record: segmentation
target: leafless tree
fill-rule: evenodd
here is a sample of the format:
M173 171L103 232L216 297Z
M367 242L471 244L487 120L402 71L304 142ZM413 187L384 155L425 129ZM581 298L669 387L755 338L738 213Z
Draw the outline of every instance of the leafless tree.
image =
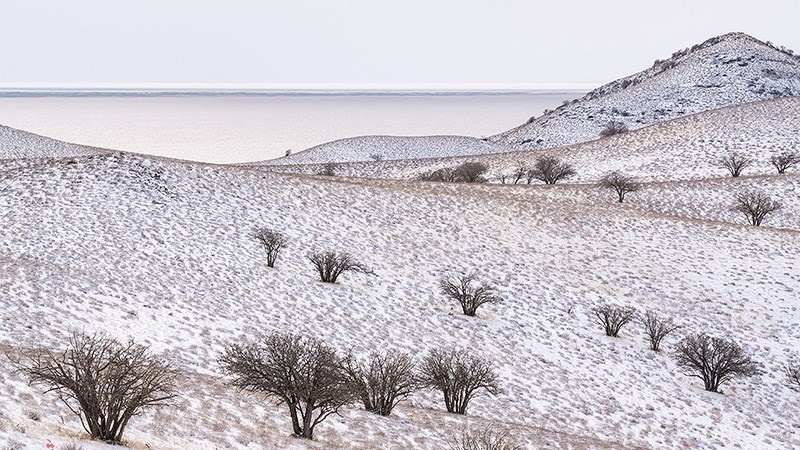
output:
M465 162L454 169L455 182L476 183L486 182L487 180L484 175L488 171L488 167L485 163L479 162Z
M466 414L468 403L479 391L484 390L492 395L500 394L499 380L491 364L484 358L470 354L465 351L433 349L423 358L420 369L420 379L423 386L443 392L446 409L449 413Z
M500 182L500 183L504 185L508 182L510 177L508 173L504 171L498 173L496 177Z
M664 338L678 329L680 325L676 325L671 318L664 318L652 311L648 311L642 316L641 321L650 342L650 349L657 352L660 350L660 344Z
M487 285L478 285L473 274L466 274L454 279L445 277L440 280L440 291L448 298L459 302L462 308L463 314L470 316L475 316L478 308L485 304L493 304L502 302L502 298L498 296L493 288Z
M776 169L779 174L783 174L788 169L796 165L800 164L800 155L796 152L784 152L784 153L777 155L772 156L770 160L772 164Z
M291 419L293 432L297 436L313 440L314 428L332 414L337 414L342 407L353 403L356 399L341 358L334 349L322 341L312 337L305 337L297 334L276 332L265 336L258 342L244 345L234 344L228 347L220 358L220 363L223 373L231 378L229 384L241 390L261 394L277 399L278 404L286 404Z
M635 309L631 307L627 307L612 305L603 305L592 309L592 311L598 323L603 326L607 336L614 337L618 337L618 334L622 327L636 318L637 314Z
M466 162L458 166L438 169L430 172L423 173L417 176L417 179L424 181L462 182L467 183L480 183L488 181L484 174L488 171L488 166L480 162Z
M787 378L787 382L790 388L800 391L800 365L796 362L791 362L785 366L784 370Z
M522 450L523 447L512 443L508 432L497 430L489 426L485 426L473 431L463 430L460 435L453 438L450 444L450 450Z
M92 437L108 443L120 443L126 428L131 418L152 407L165 405L176 396L175 385L177 374L166 361L151 354L148 348L131 342L123 343L103 335L76 334L71 335L66 351L58 352L43 349L35 351L18 363L21 372L27 375L32 383L46 386L46 392L55 392L71 412L79 416L83 427Z
M336 174L336 164L332 163L326 163L320 169L318 173L318 175L329 176L335 176Z
M719 386L724 383L738 377L748 377L760 374L759 366L744 351L742 347L735 342L702 334L692 334L684 338L678 346L675 356L678 366L685 370L686 375L703 379L706 391L718 392Z
M718 164L729 171L732 177L739 177L743 170L753 163L753 159L747 156L737 152L732 152L725 156L724 156L718 160Z
M605 176L601 181L601 187L612 189L617 193L619 203L622 203L626 194L629 193L638 191L641 187L634 179L615 171Z
M627 132L628 128L624 122L618 121L611 121L606 124L605 128L601 131L600 135L603 137L606 137Z
M373 352L366 361L360 362L350 355L347 360L346 369L355 391L367 410L383 416L389 416L396 405L407 398L410 394L419 389L419 383L415 374L416 365L412 357L404 353L398 352Z
M558 158L554 156L540 156L535 162L534 166L530 171L530 177L544 182L547 184L554 184L561 180L567 179L576 173L571 165L562 161Z
M335 283L340 275L345 272L357 272L369 274L375 273L365 265L356 261L354 257L346 252L324 251L316 251L308 254L307 257L311 262L317 271L321 282Z
M288 243L288 237L283 233L272 229L261 227L256 227L253 232L254 236L265 250L267 257L267 266L271 268L273 267L280 252Z
M439 169L422 173L417 176L417 179L423 181L451 182L456 181L454 168L441 168Z
M760 226L766 216L782 208L780 201L774 201L767 195L761 191L751 190L737 194L734 202L733 210L743 213L751 225Z
M518 161L514 169L513 174L513 184L517 184L527 177L527 175L530 171L530 169L526 163L522 161ZM533 180L531 179L528 184Z

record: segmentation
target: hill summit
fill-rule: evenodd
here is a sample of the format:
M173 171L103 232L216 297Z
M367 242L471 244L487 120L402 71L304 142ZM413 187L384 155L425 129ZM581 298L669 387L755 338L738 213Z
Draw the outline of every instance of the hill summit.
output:
M737 32L715 37L689 48L675 52L669 59L655 61L653 66L641 72L609 83L590 92L582 98L574 100L531 120L524 125L492 137L490 141L518 149L539 149L557 147L596 139L611 121L625 124L628 129L635 129L694 113L744 103L773 98L800 95L800 57L787 49L763 42L746 34Z

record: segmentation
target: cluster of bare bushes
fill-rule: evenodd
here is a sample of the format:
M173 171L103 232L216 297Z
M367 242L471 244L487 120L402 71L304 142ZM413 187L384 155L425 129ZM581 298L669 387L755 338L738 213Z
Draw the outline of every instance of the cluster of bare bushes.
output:
M719 387L724 383L736 378L757 376L762 373L760 366L745 350L742 346L733 340L711 336L705 333L687 335L679 341L673 354L677 365L688 376L703 379L705 389L711 392L719 392ZM640 322L649 341L650 349L657 352L661 350L662 341L681 327L670 318L661 316L650 310L641 315L632 307L606 304L593 309L592 313L597 322L603 327L607 336L616 337L623 326L636 320ZM786 367L787 384L800 388L800 366L791 364Z
M738 152L730 152L716 161L718 166L727 170L732 177L739 177L746 168L754 164L757 161L753 158ZM776 170L778 174L784 174L787 170L800 164L800 153L793 151L786 151L770 157L770 162Z
M494 395L500 392L498 377L491 363L465 349L432 349L418 362L408 354L400 352L374 352L361 360L350 354L343 355L319 338L291 333L274 332L251 344L233 344L226 349L220 360L223 373L228 376L231 385L245 391L266 395L287 406L293 435L313 440L315 426L345 406L361 403L365 410L388 417L395 407L415 392L424 389L432 389L442 393L448 413L466 414L468 404L478 393L485 392Z

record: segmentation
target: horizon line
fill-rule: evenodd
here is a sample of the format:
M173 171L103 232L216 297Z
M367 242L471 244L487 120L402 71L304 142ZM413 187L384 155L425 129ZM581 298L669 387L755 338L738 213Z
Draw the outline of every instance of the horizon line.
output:
M285 84L271 83L6 83L0 82L0 90L60 90L64 91L139 90L204 91L268 91L301 92L326 91L359 92L384 91L411 92L437 92L526 91L588 91L600 86L602 83L572 83L504 84L470 83L459 84L433 83L429 84L415 83L396 84L386 83L363 84L349 83Z

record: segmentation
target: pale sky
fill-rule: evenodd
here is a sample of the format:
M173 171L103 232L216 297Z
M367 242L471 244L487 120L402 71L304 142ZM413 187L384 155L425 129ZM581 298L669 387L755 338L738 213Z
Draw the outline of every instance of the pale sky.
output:
M559 1L513 0L480 1L470 0L358 0L214 1L192 0L102 0L73 1L0 0L0 86L22 85L197 84L306 87L349 86L485 86L504 87L600 84L642 70L673 52L730 31L741 31L800 52L800 1L680 0Z

